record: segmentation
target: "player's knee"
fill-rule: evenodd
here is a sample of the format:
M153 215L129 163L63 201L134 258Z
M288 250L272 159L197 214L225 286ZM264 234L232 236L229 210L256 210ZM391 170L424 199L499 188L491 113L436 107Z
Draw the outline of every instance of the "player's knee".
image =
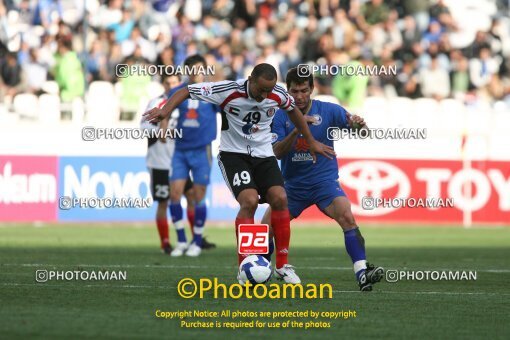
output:
M259 200L257 195L250 195L245 197L244 197L239 201L242 210L248 211L253 213L257 210Z
M287 203L287 198L286 194L284 190L282 190L275 193L272 193L269 198L268 196L268 201L270 205L273 210L284 210L288 208Z
M206 192L206 187L202 186L199 186L197 184L195 189L194 187L194 191L195 201L200 201L204 199Z
M351 211L347 210L342 212L338 215L336 219L337 221L343 229L343 230L347 230L352 229L356 227L356 223L353 215Z
M170 194L170 198L172 202L179 202L181 198L181 194L180 196L177 192L173 192L173 190Z

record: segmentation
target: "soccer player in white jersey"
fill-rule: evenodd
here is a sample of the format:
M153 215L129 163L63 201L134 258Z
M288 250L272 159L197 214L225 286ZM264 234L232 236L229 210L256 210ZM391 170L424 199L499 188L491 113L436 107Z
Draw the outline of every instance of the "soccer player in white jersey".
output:
M180 103L188 98L202 100L219 105L222 112L222 129L218 162L226 183L241 206L235 222L236 232L240 224L254 224L254 215L259 203L259 194L261 200L269 203L272 209L271 218L276 246L276 258L275 277L289 283L297 284L301 282L293 267L288 262L288 257L290 238L290 220L283 180L278 164L273 152L271 141L271 124L275 113L278 108L285 110L292 121L308 143L310 152L315 162L317 153L330 159L335 156L334 150L314 139L300 110L295 107L294 100L283 87L276 85L277 73L273 66L264 63L256 66L247 80L213 82L193 84L176 92L163 107L150 110L144 114L148 121L158 121L168 118L170 114ZM245 256L238 254L239 264Z
M151 180L151 193L154 200L158 202L156 214L156 222L161 244L161 248L165 254L170 254L172 250L169 238L169 227L167 217L167 210L170 191L169 180L169 170L175 146L174 140L170 139L166 140L159 140L156 138L149 138L146 160L146 165L149 171ZM174 88L180 84L180 80L178 76L163 77L162 82L164 89L164 94L151 100L148 105L147 109L151 109L155 107L162 107L168 99L166 95L170 89ZM177 118L173 114L171 119L160 124L150 123L145 120L141 121L141 129L153 130L163 128L174 128L177 123ZM185 196L188 202L188 211L193 211L193 184L189 178L185 188ZM191 227L195 222L190 221ZM188 219L190 219L190 215L188 212Z

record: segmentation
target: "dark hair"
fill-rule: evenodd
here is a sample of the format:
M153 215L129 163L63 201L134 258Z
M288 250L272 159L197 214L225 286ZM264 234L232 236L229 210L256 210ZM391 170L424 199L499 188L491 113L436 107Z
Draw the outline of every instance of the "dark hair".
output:
M198 54L196 54L186 58L184 62L184 66L191 67L194 65L201 63L205 66L208 66L204 57Z
M166 82L165 81L169 78L174 76L178 78L180 81L181 79L181 78L179 74L178 73L174 74L168 74L164 73L161 77L161 82L162 84Z
M297 84L297 85L302 84L306 82L308 82L308 83L311 89L312 88L314 83L313 76L310 71L309 73L308 71L308 76L300 76L297 67L296 67L289 69L286 76L286 80L287 90L290 90L292 83Z
M266 63L262 63L257 65L256 65L251 73L251 76L256 79L257 78L262 77L265 79L269 80L273 80L277 78L277 74L276 69L271 65Z

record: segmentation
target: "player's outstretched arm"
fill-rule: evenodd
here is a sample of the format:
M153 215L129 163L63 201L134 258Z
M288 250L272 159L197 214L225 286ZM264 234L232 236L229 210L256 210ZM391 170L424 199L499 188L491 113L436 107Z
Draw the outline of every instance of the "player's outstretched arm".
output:
M309 144L310 150L314 164L316 161L316 152L324 156L329 159L332 159L336 154L333 148L329 146L323 144L314 139L314 138L310 131L306 121L301 111L296 107L287 112L290 119Z
M273 145L273 150L276 158L278 159L282 159L291 149L294 142L299 134L299 133L296 128L293 131L282 140L278 142Z
M277 159L282 159L285 155L291 151L293 144L298 136L299 135L299 131L295 128L293 131L282 140L278 142L273 145L273 150L275 155ZM304 117L306 122L309 124L315 122L315 118L311 117L312 116L305 115Z
M169 99L161 109L156 107L148 111L143 114L144 119L150 122L158 122L164 119L169 119L171 112L179 105L185 100L191 96L187 87L183 87L183 88L175 92Z

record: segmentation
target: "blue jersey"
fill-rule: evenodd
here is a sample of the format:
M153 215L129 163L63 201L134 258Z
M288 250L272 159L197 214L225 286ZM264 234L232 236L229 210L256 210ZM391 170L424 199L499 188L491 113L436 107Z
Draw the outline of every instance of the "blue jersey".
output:
M203 147L209 145L216 137L217 128L216 113L219 111L216 105L197 100L187 99L180 104L177 108L179 111L179 115L176 127L178 129L182 129L182 138L175 139L175 145L176 149L187 150ZM183 83L169 91L168 96L169 98L177 91L187 86L188 84Z
M309 150L309 146L304 137L300 134L297 138L292 147L291 151L284 156L281 161L282 172L285 182L286 187L310 187L316 184L326 181L334 181L338 180L338 164L336 158L328 159L321 155L317 155L317 162L313 165L313 160ZM312 100L312 105L307 115L311 116L316 118L316 122L308 125L313 136L316 140L326 145L333 147L334 141L328 139L328 128L332 127L345 128L349 128L347 120L347 113L345 109L339 105L316 100ZM273 143L283 140L293 131L295 127L284 110L279 110L275 115L272 126L273 138Z

